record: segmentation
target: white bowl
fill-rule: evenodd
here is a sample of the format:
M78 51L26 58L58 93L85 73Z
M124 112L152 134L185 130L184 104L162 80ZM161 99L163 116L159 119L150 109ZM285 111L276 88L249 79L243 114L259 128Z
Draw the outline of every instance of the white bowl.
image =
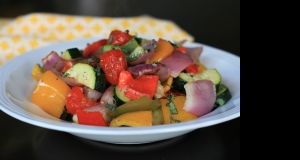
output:
M0 68L0 109L7 114L21 121L37 126L53 130L65 132L84 138L97 141L119 144L129 144L148 143L173 138L190 132L197 129L222 123L231 120L240 116L240 57L234 55L225 51L206 45L198 43L185 43L185 46L203 46L204 50L199 60L208 68L215 68L222 74L222 83L228 86L232 94L232 98L229 102L204 116L192 121L174 124L146 127L124 127L116 128L82 125L63 121L49 115L35 105L30 102L31 92L36 82L30 76L31 68L37 63L41 63L41 59L52 51L56 51L59 53L69 48L76 47L83 49L87 44L102 38L101 37L96 38L83 39L60 43L36 49L12 59Z

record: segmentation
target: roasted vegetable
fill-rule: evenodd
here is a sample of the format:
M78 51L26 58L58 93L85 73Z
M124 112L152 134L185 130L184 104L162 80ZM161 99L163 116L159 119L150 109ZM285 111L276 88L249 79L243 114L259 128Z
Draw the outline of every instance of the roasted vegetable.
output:
M39 81L42 76L44 73L44 72L41 66L39 65L41 64L35 64L31 71L31 77L36 80Z
M169 101L168 99L160 99L161 104L162 108L162 111L164 119L164 124L167 124L179 122L184 122L198 118L197 116L191 113L187 112L183 109L185 101L186 101L186 97L184 96L176 96L172 101L177 110L177 114L172 114L170 110Z
M112 120L109 126L112 127L120 127L124 126L131 127L151 126L152 126L152 112L151 110L147 110L145 111L141 111L129 112L121 115Z
M184 87L186 91L186 101L185 101L183 109L187 112L191 113L199 117L204 115L212 111L213 108L216 100L216 91L215 86L211 80L196 80L198 81L193 81L188 83L184 85Z
M36 86L36 87L32 93L31 98L31 102L35 104L41 108L46 112L51 115L57 118L61 118L60 117L63 112L66 103L66 99L68 94L70 90L70 87L63 81L52 72L53 71L47 70L43 75Z
M157 43L157 46L156 51L149 59L148 64L151 64L155 62L160 62L168 56L172 54L172 52L174 49L173 45L168 41L160 38Z
M140 111L151 110L151 111L155 109L161 105L159 99L151 100L148 96L144 96L140 98L132 101L130 101L118 107L113 111L109 112L108 115L113 118L119 117L118 116L128 112Z

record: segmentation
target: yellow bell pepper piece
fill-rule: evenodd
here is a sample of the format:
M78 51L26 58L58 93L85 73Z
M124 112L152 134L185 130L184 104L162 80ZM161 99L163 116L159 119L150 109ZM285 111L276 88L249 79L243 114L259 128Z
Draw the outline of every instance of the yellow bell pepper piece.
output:
M207 70L207 68L204 64L200 63L198 60L194 63L196 63L198 67L198 72L203 72L201 71Z
M157 43L157 45L156 52L151 56L147 62L148 64L152 64L154 62L160 62L164 59L171 54L174 49L174 48L170 42L166 40L160 38Z
M128 126L131 127L149 126L152 126L152 111L150 110L146 110L148 111L142 111L128 112L119 116L111 121L109 126L112 127Z
M173 82L173 76L169 76L169 78L164 82L163 82L162 86L163 84L163 88L165 93L169 91L171 88L171 86Z
M52 72L52 71L48 70L43 74L31 96L31 102L36 105L43 109L44 111L53 116L57 118L61 118L60 117L63 112L66 101L67 96L70 90L70 87L63 81Z
M31 77L36 80L38 81L40 79L44 73L43 69L42 68L39 64L35 64L31 71Z
M177 110L178 114L174 114L172 115L173 119L178 120L182 122L184 122L192 120L198 118L197 116L188 112L187 112L183 109L185 101L186 101L186 97L184 96L177 96L172 100L175 105L175 106ZM162 107L162 110L164 118L164 122L165 124L169 124L171 123L170 117L171 113L170 111L170 107L166 105L169 101L168 99L160 99ZM173 123L175 123L176 122L171 122Z

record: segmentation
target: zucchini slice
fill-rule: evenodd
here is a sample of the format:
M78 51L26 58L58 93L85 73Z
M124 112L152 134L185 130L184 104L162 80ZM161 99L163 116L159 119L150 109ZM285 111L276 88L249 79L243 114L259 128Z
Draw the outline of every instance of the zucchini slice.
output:
M102 53L112 50L116 49L120 50L122 49L118 46L113 44L107 44L103 46L102 49L101 53Z
M79 83L97 91L102 93L105 91L106 87L106 80L103 72L100 71L102 71L99 67L95 68L88 64L82 63L77 63L74 65L65 72L63 76L75 78L77 81Z
M223 105L227 103L232 97L232 95L229 89L226 85L222 84L220 84L219 90L216 95L216 101L214 107L215 108Z
M69 110L65 109L67 108L65 107L62 114L61 115L59 119L64 120L68 122L73 122L72 117L73 119L73 115L67 111Z
M140 46L138 42L137 42L135 38L132 38L132 39L128 41L128 42L121 46L119 47L123 50L125 50L129 53L133 52L134 49L138 46Z
M125 104L125 103L130 101L130 99L124 95L124 92L120 91L117 86L115 86L114 93L115 93L113 97L115 101L115 104L117 107L121 105Z
M71 48L66 50L62 53L61 57L65 59L65 60L69 60L81 57L83 57L83 55L81 51L77 48Z
M198 80L204 80L204 79L212 81L216 87L216 92L218 92L221 82L222 78L221 74L214 68L210 69L208 69L198 73L198 74L187 73L183 72L178 75L178 77L174 78L174 80L172 86L172 90L175 90L180 92L186 94L184 87L185 84L189 82L192 82Z

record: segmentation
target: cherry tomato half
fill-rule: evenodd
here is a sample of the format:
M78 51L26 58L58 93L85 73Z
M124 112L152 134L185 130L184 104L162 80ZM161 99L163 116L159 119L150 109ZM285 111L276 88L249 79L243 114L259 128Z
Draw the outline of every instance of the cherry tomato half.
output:
M94 100L89 99L86 95L85 96L83 92L83 88L84 87L76 86L72 88L69 93L66 100L66 109L72 114L76 114L76 111L80 109L83 109L96 105L98 102Z

